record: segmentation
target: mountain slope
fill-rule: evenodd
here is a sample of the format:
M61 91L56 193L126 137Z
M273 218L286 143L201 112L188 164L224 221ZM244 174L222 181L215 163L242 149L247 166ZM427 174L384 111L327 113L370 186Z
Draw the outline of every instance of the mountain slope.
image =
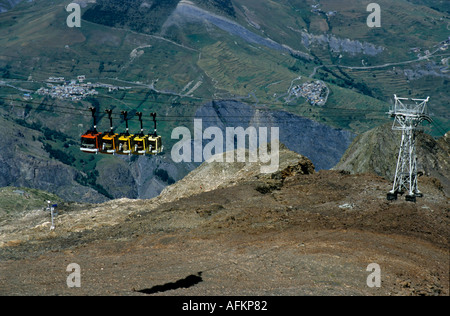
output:
M48 191L68 199L90 202L103 202L108 199L89 186L84 186L78 182L85 176L76 169L49 157L49 153L44 150L41 141L43 137L42 133L23 127L15 125L0 117L0 132L4 138L2 142L2 150L0 154L0 186L3 187L9 186L26 187ZM54 156L62 151L53 151Z
M240 102L232 101L214 101L201 107L196 111L195 117L203 120L203 129L210 127L217 127L221 129L226 136L226 127L241 127L245 129L249 127L279 127L279 132L280 142L293 151L305 156L313 162L317 170L329 169L336 165L352 141L355 135L345 130L333 128L325 124L321 123L284 111L252 106ZM205 146L208 141L204 141Z
M385 125L367 132L358 136L337 165L332 169L349 171L353 174L371 172L390 180L394 179L401 137L401 132L392 131L391 125ZM417 143L416 148L418 160L418 171L424 173L425 175L437 178L442 184L448 196L450 193L450 155L450 142L449 133L437 140L424 133L419 133L417 137Z
M430 108L436 116L431 135L436 136L450 129L448 106L448 26L450 21L446 2L438 0L377 0L382 9L382 28L367 28L367 1L259 0L99 0L82 6L81 28L67 28L65 3L52 0L23 1L12 9L11 2L2 0L0 6L8 2L8 11L0 13L0 129L3 136L0 154L0 186L31 186L58 193L62 198L84 203L60 203L55 231L50 229L49 213L27 203L26 190L0 192L8 208L0 214L0 295L180 295L184 296L375 295L449 295L449 197L442 191L448 181L448 136L437 141L422 134L422 167L425 172L419 184L425 196L416 203L386 200L386 193L391 187L391 159L395 163L397 136L380 127L390 119L386 114L394 93L400 96L431 97ZM261 163L229 163L175 164L169 153L176 140L170 137L175 127L192 127L194 117L202 118L205 126L280 127L281 135L280 170L272 174L261 174ZM80 135L92 125L89 106L99 109L99 130L106 131L109 127L103 110L114 108L114 126L119 133L126 128L119 111L145 112L145 130L153 129L149 113L158 112L158 132L163 136L166 154L158 157L118 157L83 155L78 148ZM99 88L98 95L81 101L59 100L34 93L52 77L74 78L85 74L87 82L112 85L118 89ZM298 93L303 84L318 80L326 86L328 99L323 106L314 106ZM82 288L68 288L65 271L71 262L81 265ZM382 270L382 288L369 288L367 265L378 263ZM336 165L355 134L359 136L342 160L338 170L318 170ZM173 287L195 275L197 282L186 287ZM35 199L56 198L39 191ZM137 131L140 123L133 119L129 129ZM14 210L15 200L25 206Z
M0 288L1 294L85 295L222 295L448 295L448 200L430 178L421 179L427 195L416 203L400 201L390 202L384 197L390 182L371 174L353 175L336 171L323 171L315 173L311 163L292 152L282 151L294 164L274 175L262 175L251 164L241 165L205 164L190 175L157 198L147 201L117 200L98 205L61 205L55 231L49 231L48 214L35 213L19 222L1 222L0 266L3 278ZM65 269L69 262L80 264L82 271L82 288L70 289L65 284L67 275L61 276L61 284L55 281L55 270ZM368 288L366 267L374 261L382 267L382 288ZM181 288L164 286L195 274L201 274L200 282Z

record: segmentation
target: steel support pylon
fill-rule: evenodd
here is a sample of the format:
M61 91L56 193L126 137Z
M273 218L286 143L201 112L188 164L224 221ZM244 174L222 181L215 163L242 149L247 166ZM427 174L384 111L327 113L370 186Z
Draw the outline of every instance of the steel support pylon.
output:
M395 95L395 102L394 106L389 113L394 119L393 130L402 131L402 136L393 186L391 191L387 195L387 200L396 200L398 194L402 194L407 193L406 198L407 201L415 202L417 197L423 196L418 187L418 178L416 148L416 133L421 123L425 120L432 122L428 114L427 105L429 98L425 99L413 99L399 98ZM415 102L407 104L403 101L411 101Z

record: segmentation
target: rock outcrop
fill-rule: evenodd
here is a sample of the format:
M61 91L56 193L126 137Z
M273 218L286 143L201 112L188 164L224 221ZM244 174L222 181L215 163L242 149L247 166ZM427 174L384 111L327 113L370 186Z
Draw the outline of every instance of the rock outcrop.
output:
M251 180L260 179L264 182L269 183L273 180L283 180L288 177L298 174L311 174L315 172L314 164L307 158L288 149L282 144L280 144L279 157L279 167L276 172L268 174L261 174L261 162L236 162L232 163L204 162L201 166L194 170L181 180L174 184L164 189L158 199L162 202L171 202L175 200L204 192L212 191L219 188L229 187L247 180ZM227 155L225 153L218 155Z

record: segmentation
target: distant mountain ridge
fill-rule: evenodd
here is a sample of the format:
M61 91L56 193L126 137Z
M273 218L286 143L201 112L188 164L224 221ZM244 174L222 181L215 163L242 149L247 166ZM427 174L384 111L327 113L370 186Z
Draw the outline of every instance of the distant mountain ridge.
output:
M337 164L355 137L353 133L343 130L330 127L312 120L295 115L285 111L278 111L259 109L243 103L235 101L227 101L215 101L207 104L197 110L195 117L205 119L203 126L204 130L212 125L220 128L225 132L226 127L242 127L245 129L251 126L258 128L266 126L279 127L280 133L280 142L293 151L305 156L313 162L317 170L330 169Z

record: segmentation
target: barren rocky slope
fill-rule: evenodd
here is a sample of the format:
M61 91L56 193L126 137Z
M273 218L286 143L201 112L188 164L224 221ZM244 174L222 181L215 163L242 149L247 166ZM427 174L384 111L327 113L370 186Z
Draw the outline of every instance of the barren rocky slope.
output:
M54 232L49 230L48 214L38 213L2 224L0 239L0 293L8 295L271 295L449 295L448 254L449 200L433 178L422 177L421 182L425 197L414 204L401 200L390 202L385 199L390 182L373 174L352 175L347 172L333 171L315 172L309 159L283 149L279 157L284 163L279 172L272 175L261 175L257 166L230 164L204 164L182 181L168 188L157 198L145 201L118 200L99 205L70 204L61 207ZM68 288L66 268L72 262L81 266L81 288ZM366 281L370 273L365 270L372 263L380 264L382 284L380 288L368 288Z
M368 172L372 172L389 180L393 180L395 172L401 137L401 132L393 131L390 123L371 130L358 136L343 156L340 161L334 169L348 171L354 174ZM420 172L428 176L437 178L441 183L446 194L450 197L450 133L446 134L437 140L425 133L419 133L417 136L417 143L416 148L418 160L418 168Z

